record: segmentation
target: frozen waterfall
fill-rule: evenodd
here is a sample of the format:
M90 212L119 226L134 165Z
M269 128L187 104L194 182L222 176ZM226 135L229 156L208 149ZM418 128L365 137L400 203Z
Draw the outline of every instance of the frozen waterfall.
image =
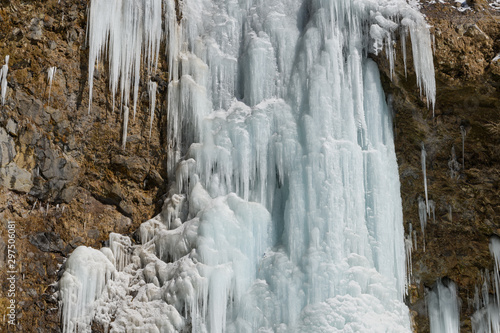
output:
M90 331L90 318L115 332L410 332L409 310L402 300L406 291L405 247L399 179L393 141L392 122L376 65L367 55L383 52L394 67L396 35L410 36L417 82L431 107L434 103L435 89L430 34L422 15L403 0L183 0L177 4L172 0L92 0L89 12L89 80L91 91L94 65L107 55L113 97L118 91L128 124L129 96L132 90L135 115L141 56L149 73L154 72L162 37L167 45L166 55L169 66L168 107L168 163L172 185L160 214L139 227L141 245L133 245L128 237L113 234L110 248L103 248L94 264L99 275L99 284L79 269L67 270L60 288L66 333L77 326L79 331ZM66 302L68 293L89 289L101 292L84 302ZM101 277L111 271L105 257L115 267L111 279Z

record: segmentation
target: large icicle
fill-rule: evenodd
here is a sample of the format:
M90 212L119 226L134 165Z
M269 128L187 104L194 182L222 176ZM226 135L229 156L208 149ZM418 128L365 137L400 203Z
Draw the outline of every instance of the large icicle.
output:
M456 333L460 332L460 301L457 295L456 287L454 282L450 280L438 280L433 288L429 293L427 297L427 301L430 325L430 333Z
M90 5L88 19L89 69L88 73L89 89L89 113L92 102L93 81L95 68L103 55L107 55L109 70L109 82L114 106L116 93L120 91L120 101L122 105L128 106L131 87L133 94L133 109L135 118L139 85L141 61L141 55L143 56L147 65L148 74L157 66L158 55L162 32L162 0L123 0L117 1L105 0L97 1L93 0Z

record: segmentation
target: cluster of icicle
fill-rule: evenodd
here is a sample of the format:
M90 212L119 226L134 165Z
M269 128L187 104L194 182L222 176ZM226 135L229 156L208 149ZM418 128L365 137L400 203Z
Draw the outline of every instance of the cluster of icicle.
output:
M120 109L123 113L123 126L122 145L125 149L127 135L127 130L129 118L129 100L132 88L133 104L133 116L135 120L139 89L142 61L146 64L147 75L150 76L153 70L157 68L158 59L162 34L162 23L163 9L173 5L166 0L130 0L106 1L92 1L89 9L88 22L89 66L88 76L89 88L89 113L91 109L93 90L93 81L95 69L103 57L107 57L109 73L109 86L112 96L114 111L117 92L120 92ZM155 85L150 85L150 100L157 96L151 89ZM151 123L154 113L154 108L151 112ZM153 108L154 103L150 103Z
M426 299L427 303L431 333L460 333L460 300L458 296L456 286L454 282L448 279L440 279L429 292Z
M481 284L476 286L473 302L475 312L472 316L471 321L473 333L500 333L500 236L493 235L490 239L489 249L494 261L494 271L490 274L487 269L482 273L480 278ZM427 302L431 333L456 333L460 332L460 311L461 303L457 293L456 284L447 278L438 280L433 288L429 292L427 296Z
M92 319L113 332L350 332L410 332L409 312L402 299L406 291L405 248L398 175L391 120L376 65L366 54L385 51L394 72L394 38L397 33L411 38L416 78L430 105L434 105L435 91L430 34L422 15L402 0L355 1L243 0L185 0L178 3L178 14L174 0L93 0L89 12L89 83L91 87L95 68L103 55L107 56L113 101L119 91L124 123L123 143L125 147L131 92L135 116L142 58L149 76L155 70L163 37L165 41L169 72L167 128L169 174L176 176L159 215L141 225L135 245L127 236L110 234L109 246L98 251L84 248L71 255L59 285L64 332L89 331ZM78 267L79 263L93 266L91 271ZM149 84L151 98L157 85ZM80 294L90 295L74 303Z
M495 235L490 238L490 252L494 260L494 270L491 274L486 270L482 275L482 286L476 286L476 288L474 299L474 306L475 312L471 318L473 333L500 333L500 237ZM493 295L489 292L494 291Z

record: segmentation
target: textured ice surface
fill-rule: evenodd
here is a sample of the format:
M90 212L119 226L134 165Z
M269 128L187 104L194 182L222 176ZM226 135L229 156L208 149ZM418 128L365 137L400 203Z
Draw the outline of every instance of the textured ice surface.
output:
M179 4L182 20L178 21L174 0L163 1L164 25L170 76L166 135L169 146L167 159L172 185L160 214L139 227L140 246L112 233L109 250L102 251L116 266L115 276L94 303L95 319L113 332L133 331L142 332L410 332L409 312L402 300L406 290L405 247L398 173L393 141L392 124L376 64L366 56L384 51L393 67L395 54L394 43L395 34L410 35L417 80L430 105L434 104L435 89L429 33L422 15L404 1L242 0L186 0ZM156 13L161 13L161 1L92 1L89 18L89 79L102 51L107 47L111 90L115 94L119 83L126 116L130 85L136 94L141 47L149 70L156 60L158 35ZM123 137L126 143L126 120Z
M430 328L430 333L456 333L460 332L460 301L458 297L455 282L448 280L444 281L438 280L427 296L427 303L429 316Z

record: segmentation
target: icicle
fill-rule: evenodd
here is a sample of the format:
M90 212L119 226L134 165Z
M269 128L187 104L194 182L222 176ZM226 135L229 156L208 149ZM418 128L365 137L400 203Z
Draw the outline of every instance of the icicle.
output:
M57 69L57 67L53 66L55 67L49 67L48 72L48 81L49 87L48 100L50 101L51 88L52 86L53 79L56 73Z
M455 148L456 147L452 146L451 153L451 157L448 163L448 165L450 169L450 175L451 179L458 179L459 175L458 171L460 170L460 164L457 162Z
M127 139L128 122L129 118L129 109L127 106L123 106L123 111L124 109L123 116L123 124L122 143L122 149L124 149L125 151Z
M429 293L427 297L427 301L430 326L430 333L460 333L460 301L457 295L456 285L453 281L447 279L445 280L438 280L433 288Z
M430 213L429 214L429 219L432 213L432 215L434 224L436 221L435 212L436 206L435 202L433 200L429 200L429 209Z
M135 117L139 83L142 52L147 66L148 73L157 66L159 48L162 34L161 30L162 0L130 0L114 1L105 0L101 1L91 1L88 18L89 68L89 113L91 108L94 70L103 55L107 55L109 65L110 81L110 88L113 100L119 90L122 105L128 105L131 86L133 91L133 108Z
M413 241L413 228L411 222L409 225L409 229L408 233L405 237L406 262L407 266L407 287L410 286L412 277L412 251L415 250L416 243L414 246Z
M497 305L500 305L500 237L496 235L493 235L490 239L489 249L491 254L494 259L494 272L493 272L495 284L494 287L495 287L496 301Z
M419 196L418 201L418 207L420 224L422 233L423 241L423 249L425 253L425 226L426 228L428 214L427 213L427 207L423 198Z
M462 125L461 124L460 128L462 139L462 170L465 171L465 144L466 130L464 126Z
M1 97L2 105L6 104L5 103L5 99L7 88L7 80L8 68L9 56L8 54L5 58L5 63L0 70L0 77L1 87L0 85L1 91Z
M424 143L422 141L421 145L422 149L421 150L421 161L423 176L424 181L425 201L425 205L427 214L430 216L429 202L428 199L427 181L426 170L426 152Z
M149 81L149 89L150 109L150 121L149 138L151 138L152 129L154 113L155 111L156 97L157 87L157 83L152 81Z
M498 268L496 250L500 249L500 238L495 235L490 240L490 251L495 260L495 271L492 273L494 282L493 287L495 295L490 295L491 280L489 271L486 269L481 274L479 281L483 281L481 286L480 282L475 288L474 303L474 312L471 318L472 330L473 333L500 333L500 321L499 292L497 283L498 279Z

